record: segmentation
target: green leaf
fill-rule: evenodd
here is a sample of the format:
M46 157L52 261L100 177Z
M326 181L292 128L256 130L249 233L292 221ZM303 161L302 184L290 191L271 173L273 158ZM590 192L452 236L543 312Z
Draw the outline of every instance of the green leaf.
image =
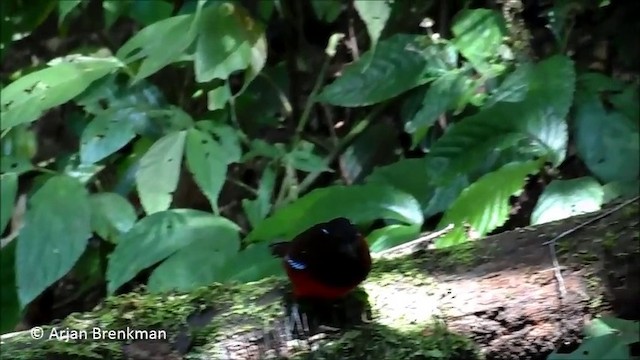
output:
M92 211L91 212L91 222L92 230L96 233L103 239L113 242L116 242L119 236L129 231L138 219L134 208L128 200L120 195L115 193L105 193L92 194L90 198Z
M423 36L399 34L379 42L375 54L371 49L365 53L355 62L346 67L342 75L332 83L323 89L318 99L329 104L346 107L355 107L371 105L394 97L408 90L425 83L429 80L425 75L427 71L427 60L421 50L424 46L420 44L428 40Z
M603 202L604 204L608 203L620 197L627 198L631 198L637 196L640 192L640 179L636 179L629 181L618 181L610 182L604 185L603 186L603 193L604 191Z
M580 158L594 175L604 182L621 181L629 181L640 177L640 133L623 115L617 112L607 113L602 103L594 96L588 96L577 102L574 122L573 122L576 147Z
M509 74L496 90L492 92L490 97L486 100L485 107L490 107L499 102L519 102L524 100L528 92L533 68L531 64L525 63L518 66L516 70Z
M638 128L640 119L640 99L639 90L637 85L632 84L627 87L622 93L611 96L610 101L613 105L619 112L623 114Z
M340 0L311 0L311 4L317 17L325 22L330 23L334 22L338 17L343 10L344 6Z
M522 102L516 103L500 102L473 115L464 119L449 130L430 149L429 158L445 160L449 163L436 178L441 183L446 183L458 174L469 174L487 157L495 151L517 146L518 150L531 156L546 157L557 167L565 158L568 140L567 124L565 119L572 102L574 87L573 80L574 76L572 62L566 57L555 56L535 65L531 76L532 80L526 99Z
M67 15L83 1L79 0L66 0L64 1L59 1L58 4L58 12L59 10L58 23L59 25L63 23Z
M379 218L391 219L421 226L423 219L419 203L412 196L391 187L371 184L359 186L333 186L315 190L295 201L279 209L270 217L261 222L247 237L246 241L267 240L272 240L280 238L290 239L312 225L342 216L346 217L357 223L372 221Z
M485 73L491 70L487 60L497 54L500 46L507 35L504 20L499 12L488 9L464 9L456 16L452 29L454 36L453 43L459 50L474 66L480 73Z
M596 211L600 209L603 202L604 191L601 185L594 179L590 177L581 177L581 178L566 180L554 180L545 188L538 201L531 215L531 224L535 225L558 220L585 213Z
M479 236L483 236L500 226L508 219L510 207L509 198L522 192L528 175L536 173L544 162L538 161L530 161L526 162L516 162L510 163L493 172L485 175L465 189L446 212L437 228L443 228L450 224L454 224L454 230L437 240L436 244L440 247L455 245L465 240L465 226L470 226L471 230Z
M140 160L140 166L136 175L136 183L141 203L146 213L150 214L168 209L172 200L172 193L177 188L180 172L186 134L186 131L179 131L167 135L156 141Z
M3 233L11 218L17 194L18 186L18 175L15 173L5 173L0 176L0 233Z
M213 111L225 108L227 102L232 98L232 95L228 85L226 83L212 90L207 93L208 99L207 106L208 110Z
M290 164L293 168L307 172L317 172L332 171L323 158L315 154L314 151L315 145L306 141L301 141L295 149L285 155L285 161Z
M225 124L215 123L210 120L204 120L196 123L196 127L201 130L206 131L216 137L225 154L223 157L228 165L240 161L242 154L242 150L238 133L238 130Z
M243 199L242 202L243 209L251 226L255 228L258 224L261 221L268 215L271 208L271 199L272 197L276 179L276 172L270 167L266 167L259 182L256 199L252 200L248 199Z
M120 62L113 58L73 57L67 59L50 62L50 67L30 73L22 77L3 88L0 96L2 109L0 123L0 130L4 130L20 124L31 122L39 118L42 113L48 109L65 103L82 93L92 82L105 76L121 66Z
M149 25L170 17L173 10L173 4L166 2L157 2L147 1L133 0L128 12L129 16L136 20L138 22L144 25Z
M195 129L189 129L187 133L186 144L186 160L189 171L193 174L195 182L208 199L215 213L219 213L218 204L218 196L226 180L227 166L224 152L219 144L206 132Z
M153 23L139 31L118 50L116 56L121 59L126 63L129 63L143 59L133 81L138 81L151 75L168 65L180 59L184 54L187 49L195 40L196 34L194 23L194 15L190 14L172 17Z
M381 1L355 0L353 4L354 7L365 24L371 41L371 48L375 48L382 32L388 20L391 13L391 7L389 2L385 0Z
M582 344L573 353L567 354L561 354L554 352L549 355L548 360L571 360L575 359L596 360L607 360L632 359L631 352L631 345L640 341L639 321L635 321L620 319L606 316L601 318L595 319L586 325L584 332L586 337Z
M380 252L415 239L420 232L420 226L414 225L400 225L394 224L373 231L366 237L370 245L370 251L374 253Z
M247 282L256 281L266 277L278 275L283 272L281 260L272 256L267 243L260 243L258 244L252 244L232 257L226 259L219 272L216 281L223 282Z
M454 105L463 91L463 87L465 78L459 71L451 71L441 76L432 83L425 95L420 108L410 120L405 123L405 131L413 134L419 131L423 134L434 124L438 117ZM414 136L413 141L415 146L421 139Z
M208 249L217 249L222 255L234 253L239 245L237 225L226 219L201 211L186 209L173 209L152 214L142 219L120 238L115 249L111 255L107 270L108 293L111 294L141 271L169 257L176 255L177 259L171 261L156 277L153 281L154 289L160 289L173 281L172 286L183 286L187 283L182 276L187 276L178 268L193 269L193 266L206 267L215 263L215 258L211 256L210 261L203 263L194 262L192 256L198 256L196 249L187 249L193 245L202 251L202 246L211 245ZM180 276L181 278L171 279L172 276ZM210 244L200 243L204 241Z
M421 159L404 159L390 165L378 168L366 179L366 183L374 184L389 185L394 187L415 197L420 203L425 219L443 211L449 208L450 204L454 201L463 189L468 186L468 180L461 176L441 187L437 187L432 184L432 174L435 172L427 159L423 158Z
M208 82L214 79L227 79L231 73L249 68L252 75L245 79L245 87L249 84L253 78L264 66L266 62L266 42L263 27L249 16L248 12L240 6L229 2L222 2L210 6L204 9L202 14L196 51L194 57L194 69L197 83Z
M54 176L47 181L32 197L29 201L29 209L25 216L25 222L18 239L16 254L16 264L18 293L22 309L26 306L49 286L68 273L85 250L88 240L91 235L91 209L87 190L76 180L66 176Z
M18 323L22 317L17 291L15 272L15 254L17 241L13 240L0 249L0 282L0 309L2 309L2 315L0 318L0 333L5 334L14 331Z
M136 135L134 130L135 124L129 116L132 112L122 109L112 109L101 112L84 128L80 140L80 156L82 163L88 164L92 164L101 160L111 155L129 143Z

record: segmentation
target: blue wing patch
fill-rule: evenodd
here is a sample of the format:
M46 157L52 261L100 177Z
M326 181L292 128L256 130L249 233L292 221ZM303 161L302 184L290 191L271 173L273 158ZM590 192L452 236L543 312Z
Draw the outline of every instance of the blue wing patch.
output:
M294 269L297 270L304 270L306 267L307 266L303 263L292 259L288 256L286 256L285 258L286 262Z

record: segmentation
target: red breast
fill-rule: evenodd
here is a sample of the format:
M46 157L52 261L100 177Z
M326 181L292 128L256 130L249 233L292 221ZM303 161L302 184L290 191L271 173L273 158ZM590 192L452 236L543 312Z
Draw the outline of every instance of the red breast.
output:
M308 273L294 270L288 267L285 262L285 267L289 278L290 278L293 288L294 295L297 297L309 297L327 299L331 300L343 297L353 290L353 287L331 287L314 280Z

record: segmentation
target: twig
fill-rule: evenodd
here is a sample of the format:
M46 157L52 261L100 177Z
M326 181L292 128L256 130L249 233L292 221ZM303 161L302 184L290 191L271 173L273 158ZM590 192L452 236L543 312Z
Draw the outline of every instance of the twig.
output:
M556 279L558 283L558 288L561 299L565 298L567 292L562 274L560 265L556 253L556 247L555 247L557 240L570 234L583 227L607 216L636 201L639 197L637 196L629 200L600 215L589 220L560 234L549 241L542 244L545 245L549 245L549 249L552 261L554 273Z
M434 232L428 234L406 243L396 246L373 255L374 258L380 258L390 253L401 251L415 246L422 243L426 242L430 242L435 239L449 232L454 228L454 224L448 224L444 229Z
M608 211L603 213L598 216L591 219L579 225L568 230L563 232L552 239L548 241L543 243L542 245L547 245L553 243L562 238L570 234L583 227L603 218L638 200L640 196L636 196L636 197L629 200L619 205Z

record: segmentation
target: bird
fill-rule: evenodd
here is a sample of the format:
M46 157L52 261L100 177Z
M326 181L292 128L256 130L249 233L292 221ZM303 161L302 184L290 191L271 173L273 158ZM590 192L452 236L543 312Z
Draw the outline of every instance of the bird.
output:
M316 224L294 237L292 241L277 242L270 245L272 255L281 258L283 265L292 284L293 293L296 298L309 298L327 300L334 300L343 298L365 280L371 269L372 262L369 247L365 239L351 221L343 217L338 217L327 222Z

